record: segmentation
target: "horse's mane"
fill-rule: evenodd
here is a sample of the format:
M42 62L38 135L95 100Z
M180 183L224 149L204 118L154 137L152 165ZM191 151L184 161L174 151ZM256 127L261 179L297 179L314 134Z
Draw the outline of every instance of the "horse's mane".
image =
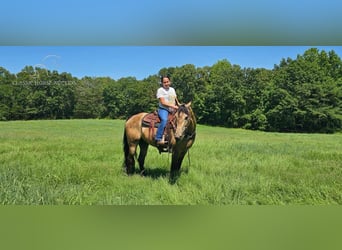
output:
M178 109L178 112L182 112L186 114L187 115L189 115L189 109L184 105L186 104L181 104Z

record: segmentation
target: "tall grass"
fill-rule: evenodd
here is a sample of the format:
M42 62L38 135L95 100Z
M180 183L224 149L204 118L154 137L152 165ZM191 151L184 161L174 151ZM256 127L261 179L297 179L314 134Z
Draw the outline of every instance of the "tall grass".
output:
M118 120L58 120L54 121L17 121L0 123L0 204L214 204L218 205L233 204L342 204L342 134L327 135L323 134L290 134L272 133L202 126L198 125L196 142L190 152L190 163L188 156L184 159L181 176L173 186L169 181L169 168L171 157L167 154L160 155L154 147L149 148L145 164L147 171L146 178L139 175L126 176L122 168L123 157L122 146L122 138L124 121Z

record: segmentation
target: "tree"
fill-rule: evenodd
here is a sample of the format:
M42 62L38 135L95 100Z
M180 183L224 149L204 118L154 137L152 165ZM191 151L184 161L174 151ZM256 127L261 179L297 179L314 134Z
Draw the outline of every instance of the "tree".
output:
M196 91L199 91L196 84L197 80L197 71L194 65L192 64L187 64L180 67L175 68L175 69L172 76L171 75L172 81L172 83L175 88L177 92L178 98L181 102L186 103L194 100L194 96Z
M138 112L151 112L157 108L156 92L160 82L160 75L169 75L177 92L178 98L181 102L191 101L199 123L221 126L274 131L315 132L334 132L342 129L342 61L334 51L327 52L312 48L299 55L294 59L289 58L283 59L271 70L259 68L242 68L238 65L233 65L226 59L217 61L214 65L197 68L192 63L177 67L161 68L158 75L152 75L140 81L133 77L125 77L116 81L108 77L85 77L79 80L68 73L61 73L31 66L27 66L15 76L0 66L0 120L29 119L90 118L106 117L124 119Z
M12 105L13 86L12 84L14 83L15 79L14 75L10 74L10 72L5 69L6 68L0 67L0 121L7 120L9 120L11 116L10 111L13 104Z
M105 88L111 84L116 82L109 78L101 78L83 77L78 83L75 89L75 99L76 105L75 103L74 118L99 118L103 116L105 112L104 99L103 93Z
M242 94L241 90L243 79L243 73L240 67L236 65L232 65L226 60L222 60L213 65L211 69L209 80L211 85L212 94L215 96L214 100L214 104L216 112L219 112L218 119L217 123L224 126L233 127L238 127L238 120L240 116L244 114L246 104Z
M289 101L292 98L296 104L296 108L288 110L288 116L292 118L288 121L295 124L288 124L292 130L302 132L329 132L338 130L341 122L341 87L339 84L341 77L341 67L342 63L335 53L331 52L327 54L325 51L319 52L317 49L313 48L304 52L304 55L298 55L296 59L285 63L283 61L281 65L275 69L275 83L276 87L286 91L292 97L285 100ZM276 110L280 111L279 107L274 107L269 111L268 115L274 117ZM294 111L291 114L290 110Z

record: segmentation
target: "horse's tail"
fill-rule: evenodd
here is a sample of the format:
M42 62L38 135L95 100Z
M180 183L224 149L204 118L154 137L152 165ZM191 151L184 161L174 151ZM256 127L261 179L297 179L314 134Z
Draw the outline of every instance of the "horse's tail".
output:
M124 166L126 169L127 165L127 158L129 154L129 146L127 140L126 128L124 131L123 138L123 142L124 158Z

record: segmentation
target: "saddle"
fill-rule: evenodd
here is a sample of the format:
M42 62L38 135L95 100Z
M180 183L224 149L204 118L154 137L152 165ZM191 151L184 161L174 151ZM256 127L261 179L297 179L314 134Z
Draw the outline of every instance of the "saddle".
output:
M143 127L158 128L158 127L160 123L160 119L158 115L157 111L152 112L154 113L150 113L144 116L142 121L142 125Z

